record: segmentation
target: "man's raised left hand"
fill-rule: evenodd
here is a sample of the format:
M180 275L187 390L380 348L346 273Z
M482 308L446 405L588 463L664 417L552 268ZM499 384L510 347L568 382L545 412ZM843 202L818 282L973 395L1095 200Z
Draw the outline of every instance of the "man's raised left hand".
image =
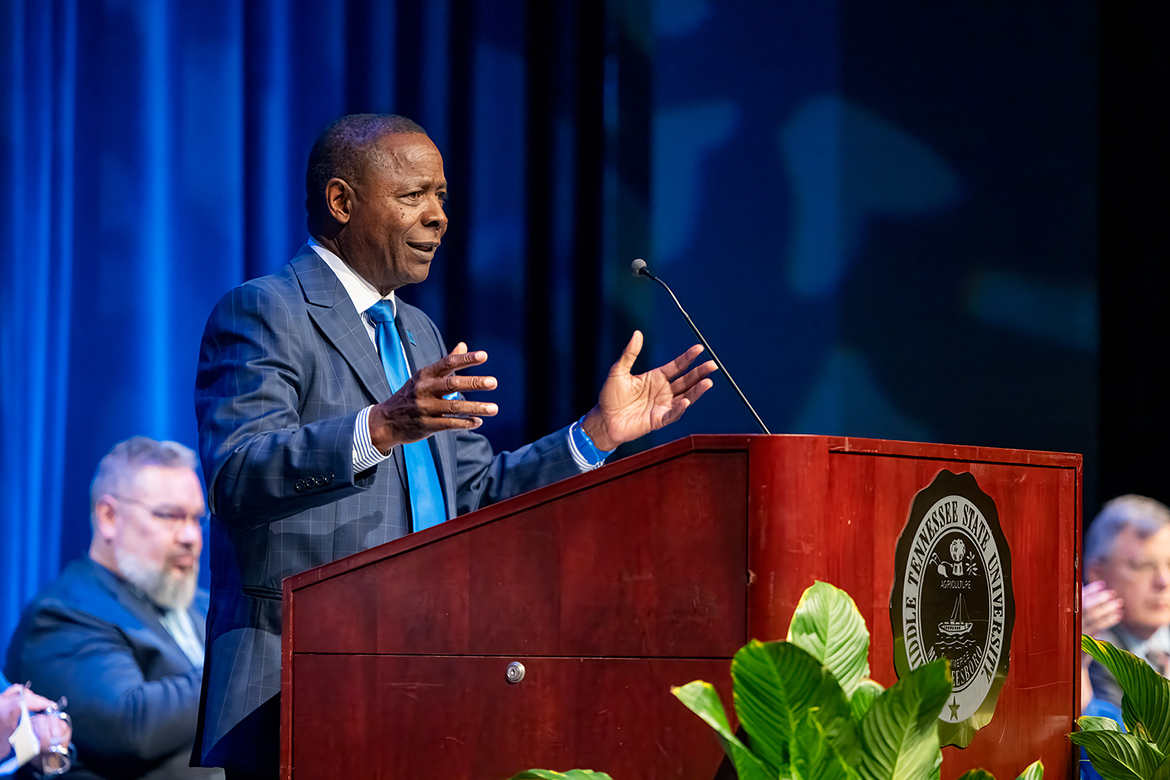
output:
M597 447L604 451L612 450L621 444L673 423L681 417L687 408L713 386L713 381L706 377L717 369L714 361L708 361L687 372L687 368L704 349L696 344L672 361L642 374L632 374L631 369L642 348L643 338L641 331L635 331L622 355L612 367L600 393L598 404L587 414L582 426Z

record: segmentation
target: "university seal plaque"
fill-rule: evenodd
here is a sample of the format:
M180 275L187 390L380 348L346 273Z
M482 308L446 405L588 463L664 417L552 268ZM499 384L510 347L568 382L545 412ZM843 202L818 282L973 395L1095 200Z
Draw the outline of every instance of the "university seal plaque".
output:
M890 603L895 665L900 677L917 667L943 657L950 661L954 689L940 716L940 743L967 747L977 731L991 721L999 693L1008 673L1014 614L1010 553L993 500L981 490L972 474L942 470L930 485L917 494L896 548L895 574Z

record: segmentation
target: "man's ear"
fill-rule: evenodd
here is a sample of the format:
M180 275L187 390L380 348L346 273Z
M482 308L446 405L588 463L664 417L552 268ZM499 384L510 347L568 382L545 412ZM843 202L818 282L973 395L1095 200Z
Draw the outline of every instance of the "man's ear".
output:
M95 532L106 542L112 542L116 535L117 521L112 497L104 494L95 504L94 513L96 520Z
M339 224L347 224L351 216L354 199L354 192L348 183L341 179L336 177L329 180L325 187L325 205L330 216Z

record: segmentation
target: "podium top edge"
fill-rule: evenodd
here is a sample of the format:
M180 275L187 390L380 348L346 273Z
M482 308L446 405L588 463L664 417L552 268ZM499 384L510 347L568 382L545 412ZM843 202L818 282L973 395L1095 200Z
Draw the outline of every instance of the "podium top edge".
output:
M681 445L683 450L713 450L746 449L750 447L784 447L801 446L823 448L832 453L848 453L923 458L934 460L956 460L985 463L1006 463L1067 468L1081 468L1083 455L1076 453L971 445L964 445L831 435L797 434L695 434L646 451L658 452Z

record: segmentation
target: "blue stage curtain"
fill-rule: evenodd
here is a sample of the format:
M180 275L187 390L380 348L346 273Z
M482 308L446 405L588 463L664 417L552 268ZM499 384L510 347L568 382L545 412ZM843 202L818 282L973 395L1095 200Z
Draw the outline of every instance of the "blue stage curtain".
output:
M231 0L203 3L115 2L16 0L3 4L4 82L10 85L3 112L5 169L9 175L0 216L5 243L0 341L4 371L0 463L3 480L3 596L0 605L0 631L6 640L23 604L70 559L85 554L90 541L87 486L95 464L115 441L137 433L195 444L191 391L198 340L209 306L245 273L243 194L242 2Z
M0 13L6 92L0 124L7 184L1 195L0 229L6 241L0 320L0 472L2 476L0 650L6 644L24 603L69 560L85 554L90 540L88 486L95 464L115 442L137 433L197 445L192 396L198 344L207 315L218 298L236 283L278 269L305 239L303 169L312 140L329 122L347 112L398 112L423 123L447 158L452 226L430 283L404 294L444 324L448 338L491 351L494 372L513 377L496 395L506 412L493 422L493 439L506 446L522 443L526 421L523 299L525 263L525 107L527 37L524 4L430 0L426 4L360 0L297 3L284 0L6 0ZM541 359L570 364L554 347Z
M0 225L5 241L0 304L0 365L4 374L0 386L0 516L2 539L0 623L6 641L15 615L34 587L57 572L60 561L61 482L69 452L67 424L62 414L71 370L69 349L63 349L74 323L73 216L76 70L77 16L74 4L57 8L41 3L8 3L3 8L4 83L10 86L4 101L4 167L9 181L0 194Z

